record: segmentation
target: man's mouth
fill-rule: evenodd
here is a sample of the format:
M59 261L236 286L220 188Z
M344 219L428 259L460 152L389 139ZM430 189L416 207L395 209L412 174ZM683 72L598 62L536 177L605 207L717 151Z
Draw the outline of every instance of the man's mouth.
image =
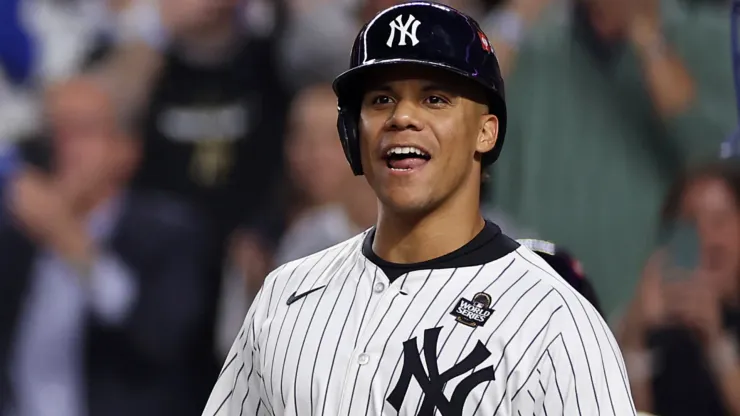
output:
M419 148L411 146L397 146L389 149L384 156L387 167L392 170L400 172L409 171L422 166L428 162L431 158L431 156L423 150Z

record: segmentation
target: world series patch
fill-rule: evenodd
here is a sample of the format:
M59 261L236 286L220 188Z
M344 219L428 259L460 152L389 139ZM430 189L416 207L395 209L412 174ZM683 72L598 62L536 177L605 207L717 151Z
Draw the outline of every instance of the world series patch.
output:
M474 295L472 300L461 298L451 312L451 315L455 316L457 322L472 327L484 326L484 325L492 314L494 310L489 308L491 304L491 297L487 293L479 292Z

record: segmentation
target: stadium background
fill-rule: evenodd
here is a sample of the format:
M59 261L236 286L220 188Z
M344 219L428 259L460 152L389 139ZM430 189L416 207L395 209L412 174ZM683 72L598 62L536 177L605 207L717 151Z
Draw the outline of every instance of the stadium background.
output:
M79 166L80 189L95 189L96 167L130 164L99 175L120 193L154 192L168 201L136 208L168 225L174 236L198 228L197 245L169 249L174 257L200 251L198 272L190 276L198 290L185 293L178 283L150 293L140 284L138 295L156 300L140 319L166 312L199 315L183 324L190 337L173 341L163 329L161 345L203 352L204 369L223 358L264 275L279 264L328 247L374 224L375 199L361 178L352 177L336 134L336 101L329 82L347 66L351 42L363 22L396 0L5 0L0 2L0 193L3 198L0 226L17 229L37 248L57 247L33 232L74 211L54 189L54 177L65 140L80 138L88 144L65 152L69 166ZM669 191L693 167L713 163L738 124L732 70L729 0L450 0L446 2L476 17L502 59L512 120L500 162L491 169L483 190L482 211L513 237L550 239L579 261L575 267L592 282L610 324L618 332L646 274L646 263L658 246L662 207ZM15 336L24 321L18 307L2 309L4 337L0 370L13 374ZM117 147L96 147L88 142L115 136L134 140L136 159L122 161L109 154ZM20 245L3 240L0 228L1 258L15 259L24 253ZM609 15L590 20L583 3L601 3ZM668 50L677 60L648 70L648 62ZM1 270L0 288L13 288L14 272ZM640 37L657 21L661 38ZM725 262L735 264L740 251L722 254ZM134 221L129 225L145 236L147 223ZM203 385L210 382L213 370L203 369ZM147 239L138 236L131 246L144 246ZM41 177L22 181L30 170ZM732 155L726 143L724 156Z

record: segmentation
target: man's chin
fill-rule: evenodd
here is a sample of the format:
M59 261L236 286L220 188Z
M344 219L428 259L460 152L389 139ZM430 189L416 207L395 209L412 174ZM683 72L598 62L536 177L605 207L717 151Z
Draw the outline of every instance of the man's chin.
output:
M384 212L391 213L395 215L415 217L416 216L422 216L430 212L434 209L434 205L427 196L415 195L411 193L399 194L388 194L379 196Z

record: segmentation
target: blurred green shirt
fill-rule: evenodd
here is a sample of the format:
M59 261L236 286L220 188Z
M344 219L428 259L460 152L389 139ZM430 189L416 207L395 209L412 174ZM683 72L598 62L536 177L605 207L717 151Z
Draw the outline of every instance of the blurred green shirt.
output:
M611 312L630 297L643 265L654 246L659 209L668 186L688 164L717 157L721 143L737 125L731 64L728 8L690 7L673 0L666 0L663 5L664 33L671 46L683 59L697 86L697 98L688 112L669 120L661 120L655 112L644 82L638 58L628 45L608 64L598 62L575 35L571 19L541 24L522 47L512 74L505 82L510 123L502 156L493 168L494 203L520 223L533 227L542 236L572 251L583 263L587 275L593 280L607 312Z

